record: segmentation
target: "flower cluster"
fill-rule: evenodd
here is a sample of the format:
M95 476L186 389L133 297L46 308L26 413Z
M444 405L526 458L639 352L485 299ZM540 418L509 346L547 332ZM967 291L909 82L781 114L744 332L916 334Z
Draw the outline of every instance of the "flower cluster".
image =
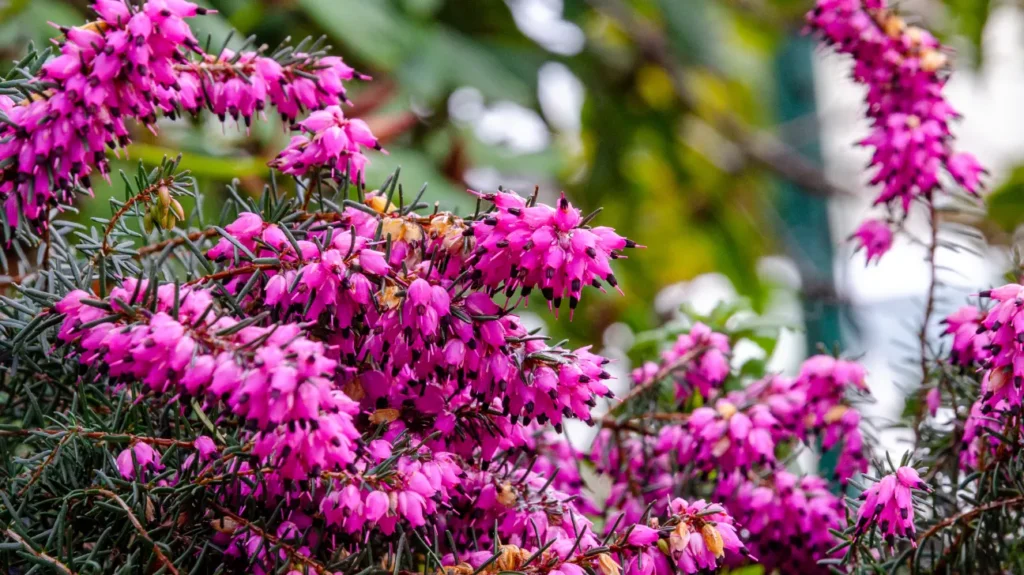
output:
M224 230L229 234L207 253L214 260L230 260L233 277L225 285L234 292L249 286L249 298L277 309L283 319L318 321L334 329L330 342L339 360L351 367L343 376L367 408L409 410L447 437L479 414L479 406L485 406L491 422L507 426L519 422L552 423L559 430L565 418L589 419L597 398L611 395L604 381L611 377L604 368L608 361L583 348L571 351L547 345L542 337L530 336L519 318L498 306L485 292L462 289L481 285L471 274L450 280L435 262L448 254L442 243L430 241L437 216L426 222L412 215L401 218L424 232L399 263L388 256L375 236L377 228L398 217L349 206L330 225L312 233L265 222L256 214L244 213ZM506 445L494 438L486 456ZM485 242L490 236L483 230L472 240ZM265 281L250 285L254 274L260 274ZM270 258L277 264L251 264ZM377 196L371 196L366 204L374 206Z
M712 407L700 407L691 412L685 426L665 426L660 432L657 450L665 452L673 452L678 460L692 462L699 469L709 472L719 469L726 473L739 469L743 474L755 467L763 468L775 465L775 448L777 443L790 437L764 404L756 404L742 411L728 399L720 399Z
M825 450L838 449L835 479L843 485L854 475L868 469L859 413L851 404L852 397L867 391L864 369L857 363L819 355L804 362L797 377L768 376L741 389L715 398L687 413L658 414L658 429L608 422L593 444L590 457L599 472L613 480L607 504L614 517L628 523L637 521L649 507L655 512L664 512L666 502L679 487L695 481L714 484L714 496L751 534L752 552L767 559L766 565L811 570L837 542L829 530L843 526L845 507L842 499L831 494L824 479L814 477L799 479L789 474L777 458L799 444L813 445L816 438ZM689 354L677 368L683 373L702 369L700 354ZM659 367L648 370L656 377L667 378L672 371ZM669 355L665 362L678 361L682 354ZM706 337L706 327L697 327L698 337ZM800 517L785 521L784 516ZM816 533L809 540L805 533Z
M495 559L488 551L445 556L446 573L450 575L471 573L485 569L488 561L495 561L495 571L525 571L532 553L539 553L542 572L569 575L583 575L589 571L606 575L670 575L674 573L695 574L715 571L724 564L750 556L739 538L732 517L721 508L701 500L691 502L677 498L669 502L664 517L650 519L649 524L631 524L625 527L603 547L610 551L599 552L602 548L593 537L572 538L558 537L544 550L535 550L530 544L513 542L501 546ZM619 565L610 552L624 558L625 565ZM543 538L544 527L536 531ZM581 519L577 526L584 526Z
M838 538L830 531L844 529L846 522L844 501L828 490L828 485L822 478L811 476L799 478L784 470L779 470L770 478L764 481L742 479L742 475L734 474L718 486L719 500L728 501L728 509L750 535L748 542L751 551L768 572L825 573L827 568L818 564L819 560L829 556L828 551L838 543Z
M254 116L265 112L270 104L287 124L292 123L306 110L323 110L346 101L346 92L343 82L354 78L366 80L371 78L356 72L340 58L332 56L319 58L307 54L291 52L284 63L256 52L234 52L225 48L219 55L204 54L175 66L175 84L169 87L157 86L155 96L162 112L173 116L183 111L195 115L207 108L223 122L229 117L250 127Z
M929 197L940 185L940 171L944 170L969 192L978 193L981 184L980 177L984 170L972 155L953 151L951 123L958 115L943 95L947 58L941 45L931 34L920 28L908 25L881 0L818 0L816 7L806 16L810 27L839 52L850 55L854 59L853 78L867 87L867 114L872 123L871 134L860 143L874 149L871 164L878 168L871 184L883 184L877 203L898 202L905 211L916 196Z
M990 336L981 325L985 318L985 312L974 306L967 305L962 307L941 322L946 326L945 333L953 336L950 358L953 362L966 368L973 365L982 364L990 358Z
M861 414L849 402L849 396L867 392L864 369L860 364L819 354L804 362L797 377L792 379L779 376L769 377L753 384L732 399L738 404L755 402L764 405L790 437L806 442L815 436L821 439L822 448L827 450L840 446L833 477L844 483L855 474L867 470L864 440L860 428Z
M991 355L983 360L984 374L982 385L982 412L987 414L1001 404L1005 404L1007 409L1014 412L1019 411L1024 393L1022 386L1024 379L1024 345L1021 334L1024 329L1024 286L1017 284L1009 284L999 288L980 293L982 297L991 299L996 303L980 322L979 331L983 331L987 344L983 349Z
M677 379L677 399L681 401L690 396L695 389L705 398L709 398L724 382L729 373L729 359L731 348L727 335L714 332L706 325L696 322L687 333L680 334L672 346L661 354L662 363L647 362L633 371L632 377L634 385L643 385L658 377L660 370L664 369L670 372L678 370L684 371L682 377Z
M888 544L893 547L896 536L910 539L913 546L917 546L914 519L913 490L931 491L914 468L903 466L871 486L858 497L862 501L858 514L856 528L854 533L858 538L874 527L878 527Z
M75 290L58 302L54 309L65 316L59 333L62 340L76 345L80 363L100 365L112 379L140 382L155 393L183 394L224 404L259 430L253 437L253 451L261 460L274 465L284 479L303 479L322 469L340 469L353 461L353 443L360 437L352 422L357 405L331 383L337 363L326 357L323 344L302 337L299 325L284 324L269 328L243 325L227 316L215 320L210 311L214 297L206 291L183 288L176 293L173 283L158 287L154 313L144 314L135 308L147 284L130 279L112 291L107 301L92 300L86 292ZM134 452L137 459L153 462L153 457L139 444ZM118 321L102 321L111 311L124 317ZM169 313L177 305L176 318Z
M725 551L748 555L747 549L739 539L733 520L722 508L710 505L702 500L689 503L685 500L677 498L669 502L668 507L671 514L701 517L699 521L686 522L680 521L669 536L669 548L676 567L679 571L689 574L717 569L719 559L725 557Z
M999 438L1014 430L1006 428L1011 425L1012 420L1004 423L1001 419L994 417L983 412L985 405L984 401L977 401L972 406L963 427L962 447L960 451L960 468L966 471L972 471L985 468L985 464L993 460L999 446L1003 441ZM1004 401L993 406L994 414L1001 414L1007 412L1008 408Z
M901 221L915 198L930 203L934 192L942 189L943 174L947 174L968 193L977 195L982 187L982 176L987 172L972 154L955 150L952 123L960 116L942 93L948 78L946 49L926 30L906 23L884 0L817 0L815 8L806 15L809 28L820 36L823 42L853 59L852 79L866 87L866 114L871 124L870 134L859 142L873 151L869 166L876 170L869 184L882 187L874 203L886 205L897 221ZM892 245L891 224L870 218L852 235L866 251L868 263L882 257Z
M356 118L346 118L340 106L334 105L313 113L297 126L307 134L295 135L289 144L271 164L283 173L301 176L310 171L311 167L318 167L329 170L333 177L345 176L360 184L364 182L363 173L368 160L361 150L365 148L381 150L380 145L364 121Z
M620 291L609 261L621 257L620 250L639 246L606 227L590 228L579 210L571 205L563 193L555 207L539 205L512 192L501 192L477 195L494 204L495 211L474 222L471 233L476 239L473 265L483 284L496 290L504 289L509 296L518 288L525 298L535 289L540 289L549 306L557 310L564 298L568 298L571 315L577 306L584 286L593 286L602 289L602 281Z
M155 131L159 113L174 115L183 110L195 113L206 107L222 117L244 118L246 123L269 104L276 106L283 117L292 121L305 109L319 109L345 101L343 81L358 76L338 58L291 54L283 63L256 53L205 55L185 20L208 11L186 0L150 0L137 7L124 0L97 0L93 6L100 19L85 26L61 29L64 36L58 43L60 54L45 63L27 88L33 96L19 101L0 94L0 112L6 119L0 126L0 193L4 217L12 227L25 220L36 228L46 228L49 209L59 203L71 203L76 187L90 189L93 170L108 178L107 147L115 150L130 143L131 135L127 121L132 119ZM189 59L188 53L196 53L198 60Z

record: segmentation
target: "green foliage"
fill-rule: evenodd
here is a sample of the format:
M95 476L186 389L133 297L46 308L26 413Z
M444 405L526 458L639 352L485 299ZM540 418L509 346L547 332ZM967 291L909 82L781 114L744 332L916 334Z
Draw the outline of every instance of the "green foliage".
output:
M1013 170L1005 182L991 192L986 198L988 213L988 218L1005 231L1011 232L1024 221L1024 166L1020 166Z
M949 34L958 36L965 40L969 49L962 57L958 58L958 64L970 65L976 68L982 64L984 56L982 42L982 35L991 13L997 3L990 0L943 0L952 24Z

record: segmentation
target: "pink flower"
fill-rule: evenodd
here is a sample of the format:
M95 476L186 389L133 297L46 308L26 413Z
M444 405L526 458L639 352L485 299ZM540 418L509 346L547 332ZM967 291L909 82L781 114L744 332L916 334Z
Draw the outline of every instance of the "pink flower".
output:
M937 387L933 387L926 392L925 402L930 415L933 417L937 414L938 409L941 404L941 390Z
M283 151L270 164L284 173L299 176L315 173L319 170L326 169L335 177L346 176L355 182L362 183L364 168L368 161L362 150L366 148L383 150L363 120L346 118L341 108L335 105L313 113L298 125L306 134L295 136Z
M974 306L963 306L941 322L947 326L944 333L953 335L953 340L950 356L952 362L966 367L976 363L982 363L991 357L990 345L991 341L990 333L980 326L985 318L985 313Z
M863 502L859 510L856 528L854 534L858 537L864 534L871 528L877 526L890 546L894 544L896 535L911 540L912 545L916 547L916 533L914 525L914 510L912 496L912 489L930 491L915 469L903 466L894 473L886 476L858 496Z
M176 299L172 283L158 289L157 311L140 323L101 323L85 330L80 327L97 319L96 312L105 313L102 309L81 304L82 294L73 292L64 298L59 305L66 315L60 331L65 342L78 346L82 362L101 361L111 378L135 379L157 393L184 392L201 397L208 396L224 403L229 410L247 420L256 429L252 453L265 462L274 462L284 479L305 479L312 471L341 468L354 460L353 445L359 435L352 420L358 406L333 386L331 378L338 363L326 357L324 345L301 336L299 325L282 323L272 328L248 326L228 336L209 336L238 324L237 320L204 313L213 297L202 289L181 288ZM110 292L110 300L127 312L134 303L134 280L128 280ZM262 343L252 355L235 353L255 340ZM181 323L193 315L207 323ZM168 314L174 304L179 308L177 321ZM148 445L137 444L135 450L151 450Z
M227 49L215 56L203 53L186 20L208 11L184 0L150 0L132 5L123 0L100 0L93 6L100 18L96 25L77 28L60 27L59 55L49 60L29 83L42 97L15 101L0 95L0 111L9 119L0 126L0 206L12 228L22 221L41 229L47 224L49 210L60 203L72 203L76 187L90 189L93 171L108 179L107 147L116 150L131 143L130 119L155 132L159 114L175 117L183 111L196 114L206 107L225 121L228 116L249 125L253 116L274 106L283 118L293 123L304 110L321 110L346 101L343 81L362 77L336 57L318 57L292 51L284 65L256 52L236 54ZM354 142L368 142L370 138L364 124L355 119L349 133ZM353 164L365 165L365 157L353 158Z
M850 55L853 60L852 78L867 87L867 114L872 123L870 134L860 143L873 149L871 165L878 168L871 182L882 187L876 203L892 203L905 210L916 196L928 198L940 187L940 173L943 169L970 193L977 194L981 186L980 175L986 172L972 155L955 151L951 123L959 116L942 93L947 79L945 50L931 34L915 26L909 26L881 0L818 0L815 8L807 14L808 25L828 44L838 52ZM877 252L869 249L869 260Z
M702 499L691 504L682 499L674 499L669 504L669 513L691 517L700 514L700 520L681 521L671 534L669 540L670 551L678 569L684 573L691 574L706 570L715 570L719 564L719 560L726 557L726 552L747 555L748 551L738 536L731 516L727 515L723 509L707 505Z
M627 542L631 545L636 546L647 546L652 544L659 539L658 531L642 525L637 525L632 528L627 538Z
M872 219L863 221L851 238L859 242L857 249L864 249L866 252L866 260L869 265L873 260L878 261L891 248L893 239L892 232L888 223L882 220Z
M160 461L160 454L148 444L144 442L137 442L133 446L122 451L116 459L118 469L124 479L134 479L135 475L136 463L140 471L164 469Z
M830 557L828 551L840 542L830 530L842 530L846 525L845 507L842 497L833 494L825 480L812 476L799 478L784 470L778 470L766 481L747 479L737 473L724 479L717 488L719 500L725 502L736 520L750 534L747 543L767 572L790 570L797 573L816 573L821 571L819 560Z
M1024 287L1017 284L1010 284L998 288L982 292L981 297L995 300L995 305L981 319L980 315L971 320L971 312L967 311L957 318L964 320L962 329L968 329L971 322L980 320L977 337L985 336L979 342L988 341L983 350L981 364L985 368L982 384L983 413L988 414L998 405L1004 402L1010 410L1018 408L1022 405L1024 374L1024 355L1020 343L1024 337L1024 292ZM975 343L969 340L968 344L973 352Z
M201 460L206 461L212 459L212 457L218 450L213 440L207 436L203 435L196 438L194 442L194 446L199 453Z
M609 262L621 256L619 252L625 248L642 247L616 234L612 229L605 227L591 228L584 224L581 212L570 204L563 193L555 207L530 203L511 190L491 194L475 193L479 197L494 204L497 211L474 222L472 232L477 244L473 262L482 284L493 289L504 289L509 296L518 288L525 297L538 287L551 308L557 309L564 298L568 298L571 316L577 306L584 286L591 285L600 289L602 280L621 292Z

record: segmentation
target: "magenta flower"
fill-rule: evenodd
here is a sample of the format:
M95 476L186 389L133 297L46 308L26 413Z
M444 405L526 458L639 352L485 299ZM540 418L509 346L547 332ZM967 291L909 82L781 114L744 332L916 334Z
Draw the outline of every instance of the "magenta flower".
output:
M632 528L627 538L627 543L634 546L648 546L656 542L659 538L658 531L646 526L638 525Z
M211 458L218 450L217 446L211 438L202 434L194 440L194 445L200 456L200 459L204 461L212 459Z
M253 453L265 461L273 461L287 479L304 478L314 470L339 468L353 461L352 444L359 436L351 421L357 405L330 383L337 362L326 357L323 344L302 337L298 325L280 325L273 329L250 326L236 331L232 336L210 336L238 323L226 317L214 321L206 310L214 298L204 291L182 288L177 298L178 320L167 314L175 300L174 284L166 284L158 290L157 312L141 323L101 323L85 330L80 327L104 316L108 312L81 302L88 297L84 292L73 292L57 303L56 310L66 315L60 331L63 340L78 347L81 362L99 361L112 378L135 378L157 393L182 392L196 397L223 401L231 411L243 417L257 428ZM111 292L109 301L127 315L132 309L135 280L128 280ZM236 352L257 339L263 343L249 359ZM188 323L191 318L202 318L204 323Z
M384 151L363 120L346 118L340 106L334 105L313 113L297 126L308 134L296 135L284 150L283 149L270 164L284 173L299 176L307 175L321 169L327 169L333 177L348 176L353 182L362 183L364 169L369 160L361 151L366 148Z
M201 59L177 67L176 85L169 89L158 89L155 95L163 112L174 115L180 110L196 115L205 108L210 110L223 121L230 117L249 126L253 117L274 106L284 121L291 123L305 110L321 110L346 101L344 82L356 78L366 80L371 78L357 73L337 57L314 58L302 53L292 53L289 64L283 66L275 60L253 52L236 53L226 49L217 56L203 54Z
M859 243L857 250L864 249L866 253L866 260L869 265L873 260L879 261L884 254L888 252L892 245L893 237L888 223L882 220L870 219L862 222L850 239L856 239Z
M1003 402L1011 409L1020 408L1024 394L1022 383L1024 379L1024 354L1021 350L1020 342L1024 338L1021 334L1024 330L1024 304L1024 287L1017 284L1009 284L998 288L980 293L981 297L995 300L995 306L980 320L979 335L987 336L988 344L982 349L992 355L981 362L985 370L982 385L983 412L987 414L993 410L995 406Z
M658 445L659 451L675 451L679 461L693 462L699 469L709 470L718 469L728 472L738 469L743 470L774 464L776 443L786 437L779 423L764 405L753 405L743 412L725 398L716 402L714 408L706 407L698 408L691 413L684 433L677 432L676 428L669 426L662 429Z
M131 143L127 120L135 120L155 132L159 113L175 117L181 110L195 113L208 108L224 120L228 115L249 125L252 116L274 105L286 120L293 121L305 110L321 110L345 102L344 80L362 77L336 57L317 58L293 52L286 66L254 52L235 54L227 50L216 56L204 54L185 20L208 11L184 0L148 0L138 7L121 0L98 0L93 6L101 20L79 28L59 28L64 35L58 42L60 54L45 63L37 77L29 80L41 97L18 101L0 95L0 110L8 119L0 128L0 202L11 227L23 220L40 229L47 225L48 211L57 204L73 202L76 185L89 190L94 169L107 179L109 170L106 148L117 150ZM357 142L369 142L373 139L360 121L351 120L350 136ZM189 53L199 54L198 59L189 59ZM362 155L352 162L366 162Z
M913 468L904 466L897 469L895 473L886 476L858 496L863 502L859 510L855 536L859 537L874 527L878 527L888 544L892 546L897 536L910 539L913 546L917 546L914 522L914 513L912 490L931 491Z
M640 247L606 227L591 228L584 223L581 212L570 204L563 193L555 208L531 203L510 190L489 194L475 193L481 198L494 204L496 210L473 223L472 234L476 239L476 250L473 264L483 285L495 289L504 289L510 295L518 288L525 297L538 287L551 307L557 309L564 298L568 298L571 316L577 306L584 286L591 285L600 289L602 280L621 292L609 262L619 257L621 249Z
M765 481L752 481L735 474L725 479L717 488L720 500L725 501L734 518L750 533L747 543L767 572L789 569L799 573L824 573L828 570L817 563L829 556L828 550L840 542L830 530L842 530L846 525L844 500L830 492L826 480L811 476L799 478L784 470L777 470L772 478Z
M1011 417L999 417L1010 412L1005 401L990 405L980 398L972 406L963 428L962 448L960 452L960 468L968 472L983 469L992 462L997 455L997 450L1002 442L1001 438L1024 432L1024 426Z
M700 351L692 363L681 370L685 374L684 378L690 389L699 391L702 397L709 399L725 381L729 373L729 357L731 350L727 335L713 332L707 325L698 322L693 325L688 333L680 335L670 349L662 353L662 361L664 365L672 365L694 351ZM683 381L679 381L676 396L680 401L689 396L683 385Z
M983 363L991 357L991 335L980 325L984 322L986 314L974 306L963 306L941 322L946 325L945 333L953 335L953 340L950 357L953 362L966 367L975 364Z
M160 454L151 446L144 442L137 442L131 447L124 450L117 456L116 461L119 473L126 479L135 479L136 464L140 471L156 471L164 468L160 460Z
M0 129L0 162L6 161L0 179L0 192L7 218L12 226L23 220L38 228L45 227L48 210L56 203L73 201L72 190L77 183L88 189L94 165L105 178L109 169L105 149L127 145L129 139L125 118L134 118L148 126L155 124L157 109L151 94L160 87L170 89L175 83L174 61L184 58L184 51L198 49L198 45L184 19L205 11L188 2L148 2L138 10L130 11L125 3L114 0L100 0L94 6L101 19L98 25L72 29L61 27L64 37L59 43L60 55L48 61L33 81L47 96L15 105L7 96L0 100L0 110L9 118Z
M816 7L807 16L808 25L837 51L853 58L853 79L867 87L867 114L872 123L871 132L860 144L874 148L871 164L878 169L870 183L883 186L876 203L895 203L905 211L915 197L929 197L940 186L940 173L943 169L970 193L976 194L981 187L980 176L985 172L972 155L954 151L951 122L959 116L945 98L943 91L948 75L944 73L947 61L944 49L932 35L918 27L908 25L881 0L818 0Z

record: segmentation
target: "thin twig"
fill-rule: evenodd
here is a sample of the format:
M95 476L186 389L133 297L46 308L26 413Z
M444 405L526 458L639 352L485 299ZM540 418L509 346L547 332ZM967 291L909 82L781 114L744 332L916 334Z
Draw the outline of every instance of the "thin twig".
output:
M687 423L690 414L682 413L649 413L639 417L621 422L613 419L603 418L600 422L602 427L607 429L631 431L645 435L653 435L655 432L641 424L645 421L658 421L679 424Z
M928 209L930 232L930 242L927 247L926 261L929 268L929 280L926 295L924 313L920 330L918 334L920 358L921 380L921 389L927 384L928 376L928 330L934 310L938 268L936 264L936 256L938 244L938 225L934 203L930 197L926 201ZM925 412L925 405L923 401L915 417L914 425L915 439L915 448L920 442L920 426L923 421Z
M64 429L36 429L0 430L0 436L13 436L46 435L55 436L66 432L65 439L73 435L95 440L127 441L131 443L140 442L163 447L176 446L186 448L193 448L194 444L192 441L150 437L146 436L89 431L79 427L73 427Z
M57 443L42 463L34 469L25 485L18 491L18 496L22 497L27 491L41 476L44 471L55 459L59 451L71 438L73 434L67 434Z
M688 351L675 360L666 364L660 369L650 378L640 383L621 398L617 404L609 409L609 413L622 406L647 391L659 382L695 359L707 349L705 346L698 346Z
M220 505L214 503L210 505L219 512L268 542L273 546L282 550L294 560L303 564L321 575L331 575L331 572L324 565L310 557L303 555L294 547L271 535L262 529L256 526L247 520Z
M75 575L75 572L58 560L45 553L36 550L26 541L15 532L8 528L5 532L8 537L24 547L26 551L39 560L47 564L66 575Z
M158 253L163 250L166 246L171 245L176 246L186 244L186 237L177 237L141 247L136 251L136 259L154 253ZM196 231L187 235L187 240L193 242L197 240L218 235L217 229L209 228L211 229Z
M159 180L142 190L137 194L129 198L113 215L104 229L101 248L99 254L102 258L110 252L109 239L116 225L132 206L141 201L145 202L150 200L153 193L162 187L170 185L174 183L174 177L167 177Z
M261 270L278 269L282 266L274 264L252 264L249 265L225 270L196 278L185 283L184 286L190 286L208 282L220 280L256 272Z
M929 212L930 238L927 255L927 261L929 268L929 282L927 290L923 322L919 333L920 355L920 363L922 374L922 385L927 381L927 338L930 319L934 310L937 276L936 255L938 244L938 228L934 203L930 199L927 203Z
M158 546L132 512L130 507L114 492L104 489L96 489L95 491L103 496L113 500L126 512L129 520L133 525L141 536L152 546L154 554L157 558L168 570L173 575L179 575L178 571L174 565Z
M919 546L925 541L939 531L954 524L964 520L969 520L981 514L991 510L1006 507L1010 507L1024 504L1024 496L1018 496L1012 498L991 502L947 518L936 524L924 532L917 542Z

